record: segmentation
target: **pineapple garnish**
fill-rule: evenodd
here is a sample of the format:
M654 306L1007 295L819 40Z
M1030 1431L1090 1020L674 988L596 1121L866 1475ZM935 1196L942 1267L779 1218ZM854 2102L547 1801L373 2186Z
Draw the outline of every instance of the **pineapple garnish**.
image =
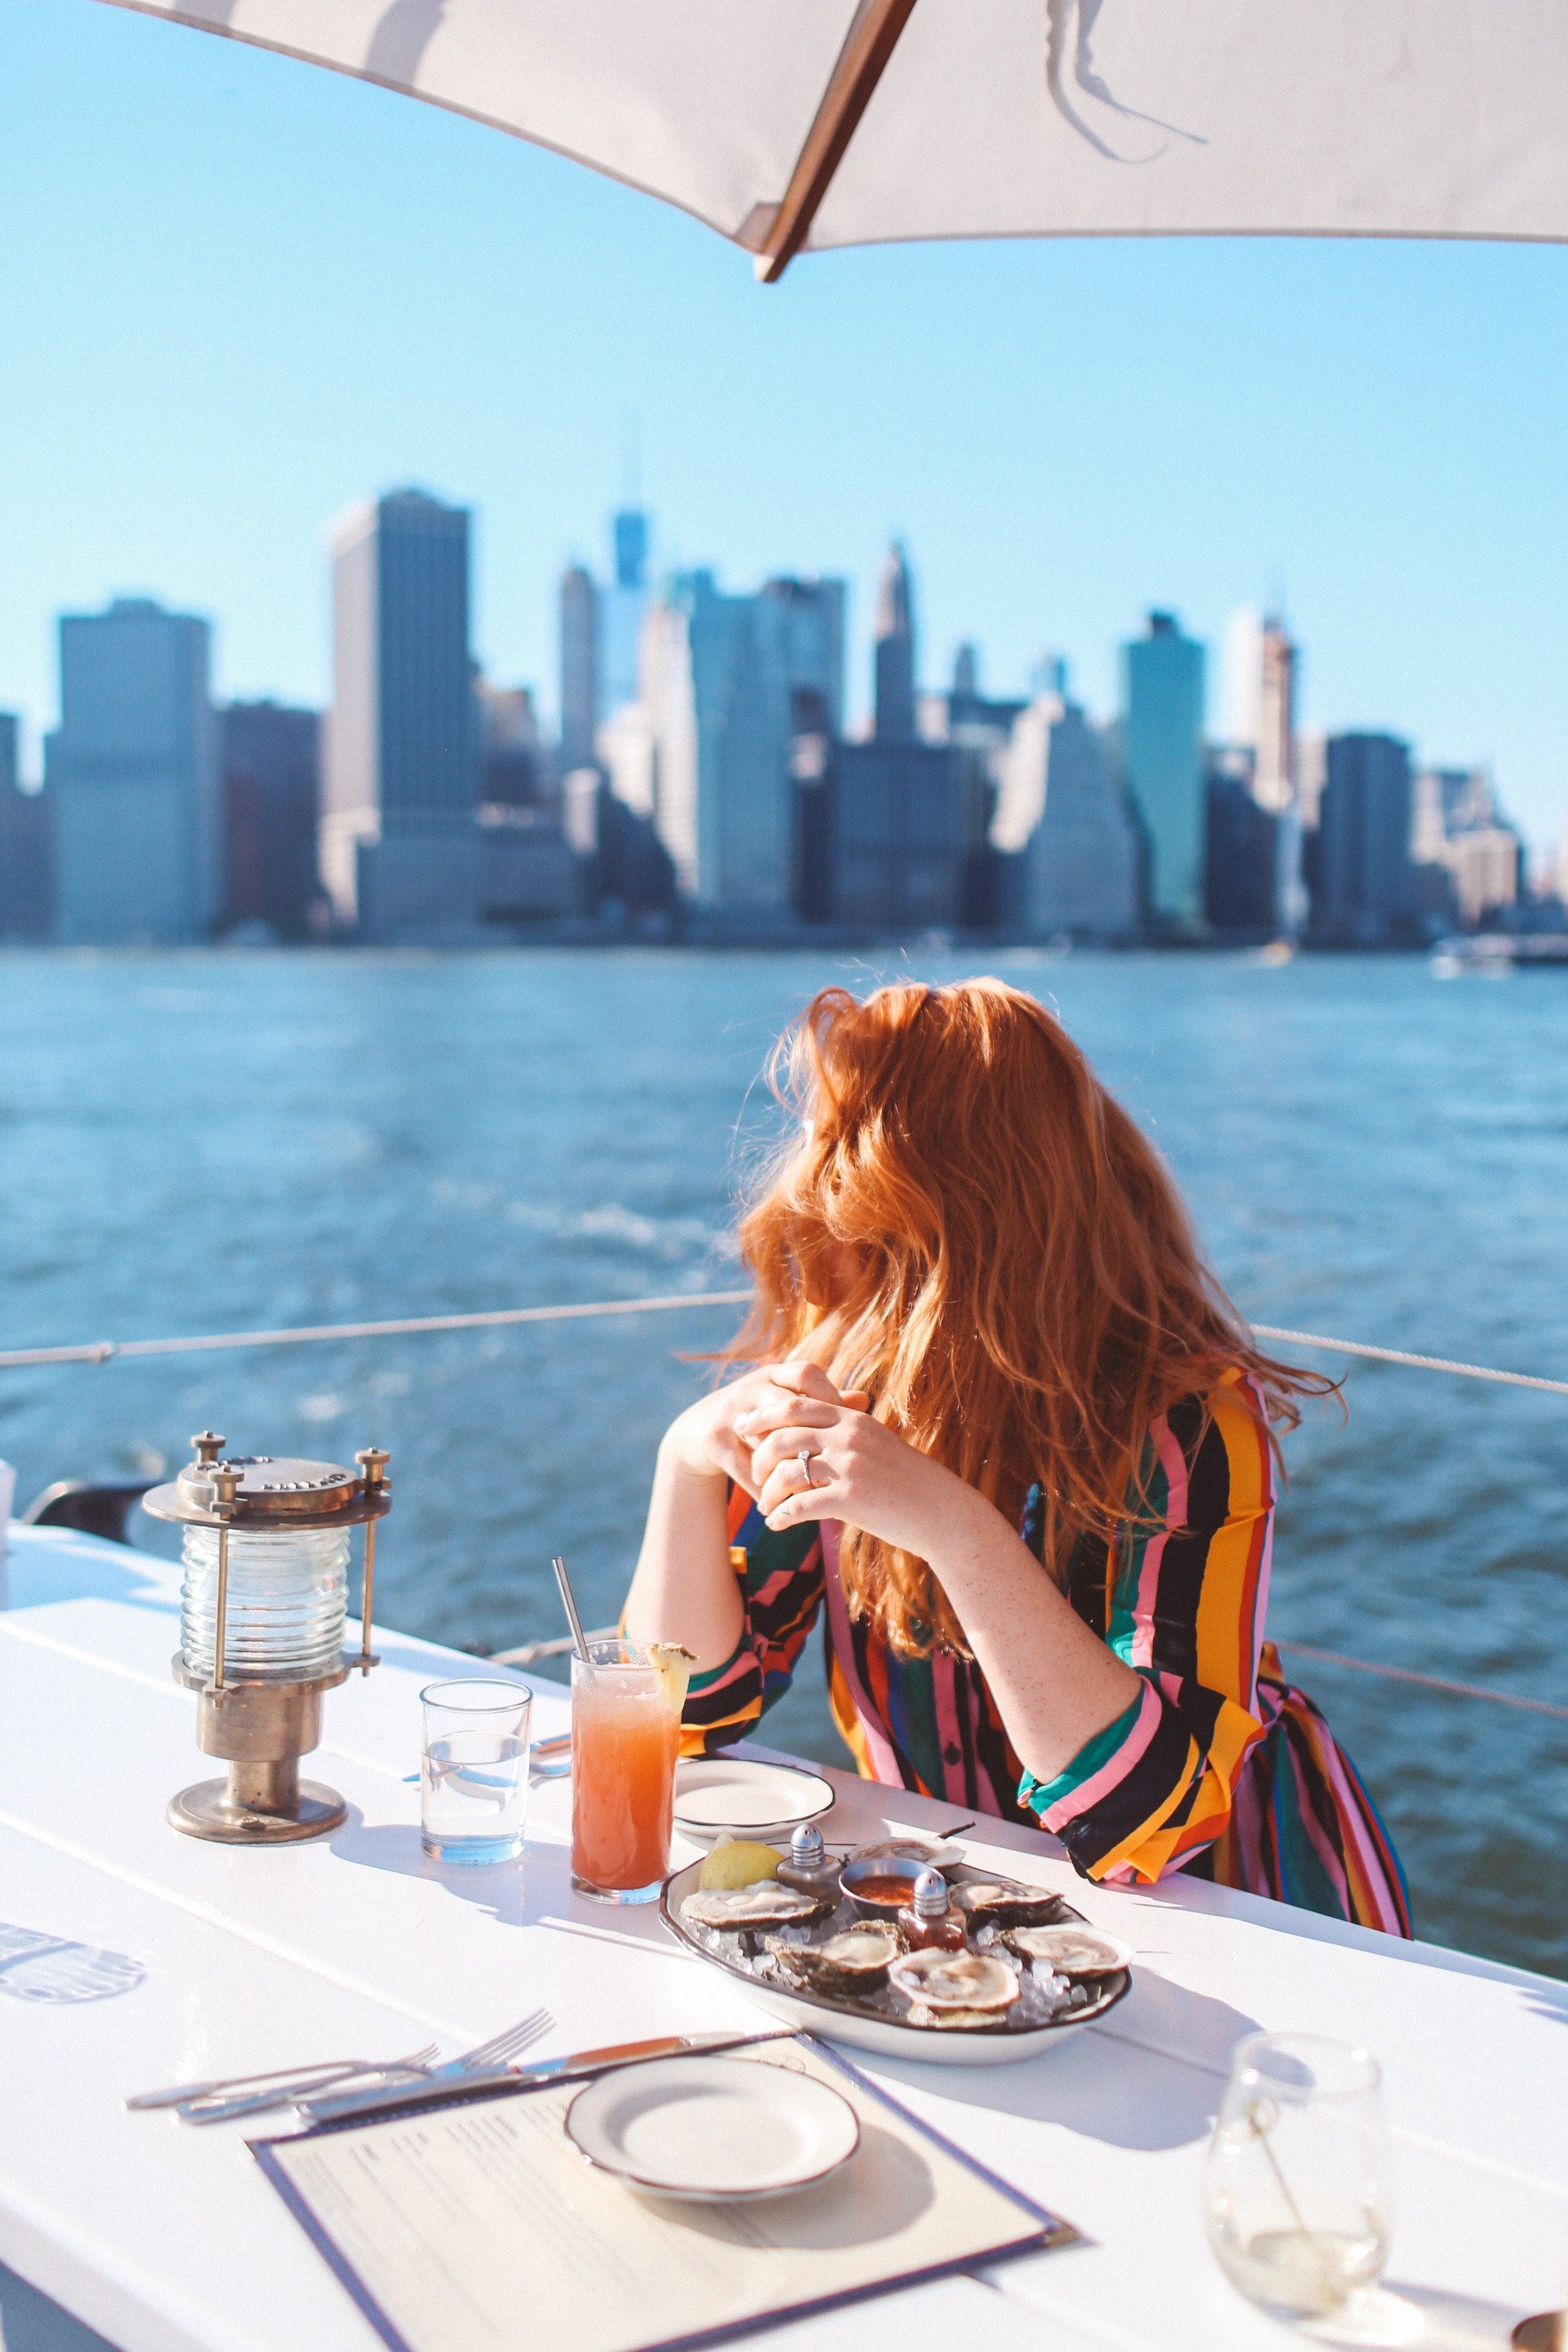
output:
M695 1654L682 1645L676 1643L654 1643L647 1645L650 1664L658 1676L666 1702L671 1712L679 1716L683 1707L691 1669L696 1663Z

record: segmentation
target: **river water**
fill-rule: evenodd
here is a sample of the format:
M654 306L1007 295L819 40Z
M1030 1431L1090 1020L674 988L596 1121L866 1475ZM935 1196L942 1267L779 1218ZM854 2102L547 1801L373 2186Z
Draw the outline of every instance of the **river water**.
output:
M732 1287L731 1202L771 1129L758 1071L776 1029L826 980L960 973L953 959L546 951L468 954L0 955L0 1345L253 1328ZM1170 1158L1225 1284L1257 1321L1568 1378L1563 1248L1568 1184L1568 984L1558 975L1445 982L1418 961L1009 954L980 961L1048 1000ZM25 1499L55 1477L142 1475L184 1458L189 1432L210 1423L237 1449L348 1458L371 1441L392 1449L398 1502L380 1550L386 1620L455 1643L503 1647L559 1630L548 1556L567 1552L592 1621L613 1618L630 1569L658 1433L710 1373L693 1358L733 1328L733 1311L696 1307L671 1317L0 1373L0 1445ZM1270 1623L1277 1636L1560 1703L1568 1697L1568 1400L1363 1365L1347 1374L1348 1419L1323 1406L1289 1442ZM1432 1938L1568 1975L1568 1725L1298 1659L1293 1663L1371 1780L1409 1866L1418 1930ZM836 1758L815 1654L767 1727L776 1744Z

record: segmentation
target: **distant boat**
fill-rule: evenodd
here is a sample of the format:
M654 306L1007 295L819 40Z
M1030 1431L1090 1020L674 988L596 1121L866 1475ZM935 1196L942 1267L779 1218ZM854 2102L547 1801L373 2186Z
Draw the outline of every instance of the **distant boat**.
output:
M1568 932L1514 934L1489 933L1451 937L1435 943L1432 951L1433 968L1442 976L1496 976L1510 971L1568 968Z

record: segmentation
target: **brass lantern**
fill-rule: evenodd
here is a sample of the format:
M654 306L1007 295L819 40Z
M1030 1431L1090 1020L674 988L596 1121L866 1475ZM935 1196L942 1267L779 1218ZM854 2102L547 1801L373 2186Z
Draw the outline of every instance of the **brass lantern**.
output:
M142 1507L154 1517L184 1527L181 1646L172 1664L175 1680L198 1694L197 1742L204 1753L227 1761L226 1778L195 1783L173 1798L166 1811L171 1826L190 1835L235 1844L272 1844L321 1836L346 1819L346 1801L329 1786L299 1779L299 1759L320 1743L321 1694L378 1663L371 1645L376 1523L392 1507L386 1452L372 1447L356 1453L357 1472L324 1462L224 1455L226 1438L209 1430L192 1439L195 1458L174 1481L149 1491ZM364 1528L361 1642L358 1653L344 1656L350 1530Z

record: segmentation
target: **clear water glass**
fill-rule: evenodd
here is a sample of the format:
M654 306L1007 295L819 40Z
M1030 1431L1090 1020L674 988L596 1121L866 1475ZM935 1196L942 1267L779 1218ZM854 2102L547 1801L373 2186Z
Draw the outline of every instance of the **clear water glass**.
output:
M529 1780L530 1691L521 1684L477 1678L432 1684L420 1692L425 1722L421 1762L422 1842L425 1852L446 1864L486 1866L513 1861L522 1853Z
M1207 2158L1205 2197L1208 2241L1224 2271L1243 2294L1279 2316L1312 2319L1338 2312L1379 2279L1386 2259L1392 2205L1392 2158L1382 2107L1380 2070L1367 2051L1311 2034L1256 2035L1244 2042L1236 2053Z
M307 1681L335 1673L340 1664L347 1601L350 1535L347 1528L230 1531L225 1637L225 1670L247 1678L272 1681ZM183 1542L182 1651L189 1668L210 1678L214 1670L219 1531L207 1527L186 1526Z

